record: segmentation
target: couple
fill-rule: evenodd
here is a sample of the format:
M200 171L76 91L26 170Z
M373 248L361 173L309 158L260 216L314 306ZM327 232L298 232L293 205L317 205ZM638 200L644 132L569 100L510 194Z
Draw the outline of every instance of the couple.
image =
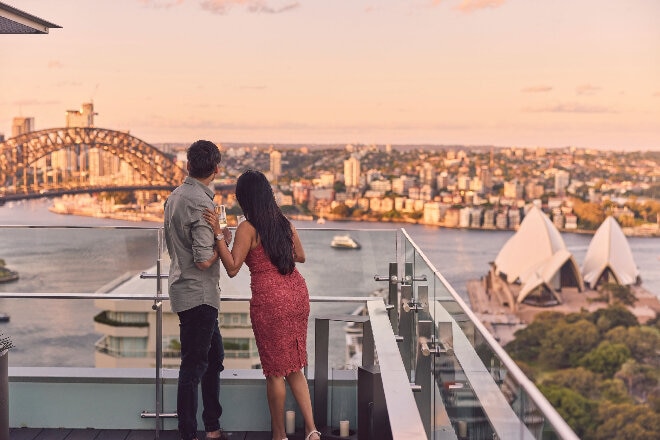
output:
M198 140L187 149L187 168L189 175L182 184L172 192L165 204L164 228L167 247L171 260L168 285L172 311L178 314L180 323L181 357L177 394L178 427L182 440L197 439L197 388L201 381L203 409L202 416L207 439L227 439L219 424L222 408L219 401L219 376L223 368L224 351L218 325L220 262L231 278L236 275L244 263L249 267L251 276L250 315L266 383L273 440L287 440L284 426L285 380L290 387L304 418L306 440L320 440L320 435L314 423L308 384L302 370L307 363L306 339L309 310L309 297L305 281L294 265L306 261L298 233L276 204L270 184L261 172L248 170L239 177L236 188L237 200L246 218L237 228L233 248L229 249L232 238L230 230L220 228L213 204L214 191L209 188L219 170L221 157L218 147L210 141Z

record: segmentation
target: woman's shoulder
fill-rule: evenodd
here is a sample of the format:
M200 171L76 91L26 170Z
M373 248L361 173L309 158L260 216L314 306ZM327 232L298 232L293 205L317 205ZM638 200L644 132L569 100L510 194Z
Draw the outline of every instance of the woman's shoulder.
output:
M259 243L258 239L258 235L255 227L247 220L240 223L237 227L236 232L236 237L241 237L241 239L248 240L250 241L250 249L255 248Z

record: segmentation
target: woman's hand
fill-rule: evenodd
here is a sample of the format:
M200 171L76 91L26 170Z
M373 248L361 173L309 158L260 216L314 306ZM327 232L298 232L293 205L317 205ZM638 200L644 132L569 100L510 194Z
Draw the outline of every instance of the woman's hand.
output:
M213 231L214 236L215 236L223 232L219 225L218 214L213 210L206 208L202 213L203 217L211 227Z
M227 228L222 229L219 225L218 214L213 210L206 208L202 214L204 218L210 225L213 231L214 236L216 236L221 233L222 233L225 238L226 245L230 245L232 241L232 236L231 231Z

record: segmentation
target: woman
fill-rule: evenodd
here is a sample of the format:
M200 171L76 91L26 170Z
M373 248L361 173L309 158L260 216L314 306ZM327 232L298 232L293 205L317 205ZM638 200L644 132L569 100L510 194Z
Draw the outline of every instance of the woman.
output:
M252 297L250 301L250 315L262 366L266 381L273 440L287 439L284 424L284 406L286 394L285 378L290 387L304 418L306 440L320 440L321 433L315 427L308 385L302 370L307 365L306 339L309 310L309 296L305 280L295 267L295 262L304 263L305 255L297 230L283 214L276 203L271 186L263 173L249 169L238 178L236 189L236 198L246 218L237 228L232 251L226 246L216 213L207 209L203 216L213 228L221 261L230 277L235 277L245 261L250 270Z

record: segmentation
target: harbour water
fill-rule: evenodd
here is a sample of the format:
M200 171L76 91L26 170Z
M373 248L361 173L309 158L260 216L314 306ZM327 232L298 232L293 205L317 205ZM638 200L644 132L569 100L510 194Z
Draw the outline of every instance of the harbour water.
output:
M48 210L51 201L43 199L0 206L0 225L12 227L0 228L0 257L6 261L7 267L20 273L19 281L0 285L1 292L93 292L125 273L139 273L152 267L157 259L157 223L135 223L97 218L57 215ZM311 296L368 296L372 291L386 286L373 280L375 274L387 274L387 256L395 256L394 229L403 227L455 290L467 300L466 285L468 280L477 279L484 275L506 241L514 234L510 231L492 231L444 229L419 225L328 221L322 225L311 222L297 221L295 226L300 230L308 261L299 268L307 280ZM0 323L0 333L11 337L15 345L10 360L11 366L94 366L94 343L102 336L95 332L93 318L99 311L90 300L0 299L0 311L11 315L10 323ZM646 290L660 296L660 238L629 237L629 242ZM582 263L592 235L563 233L562 237L578 263ZM359 251L331 249L329 244L337 229L347 229L363 246ZM313 305L312 313L350 313L355 304ZM70 226L97 227L102 229L71 229ZM31 225L37 228L16 228L20 225ZM115 230L105 227L119 227L121 235ZM311 232L305 229L324 229Z

